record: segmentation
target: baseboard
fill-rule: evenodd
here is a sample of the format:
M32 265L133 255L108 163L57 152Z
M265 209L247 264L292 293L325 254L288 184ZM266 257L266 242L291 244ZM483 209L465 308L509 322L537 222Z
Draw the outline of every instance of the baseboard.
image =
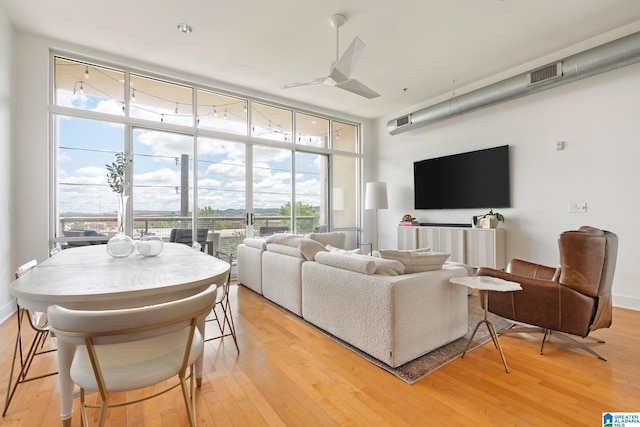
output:
M0 306L0 324L2 324L14 314L16 309L15 300L12 299L11 301L5 303L4 305Z
M640 298L636 297L621 295L613 294L613 306L638 311L640 311Z

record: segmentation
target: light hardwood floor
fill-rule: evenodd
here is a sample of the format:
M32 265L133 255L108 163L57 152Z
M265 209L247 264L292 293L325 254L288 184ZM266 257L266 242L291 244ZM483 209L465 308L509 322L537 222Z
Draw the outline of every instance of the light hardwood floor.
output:
M238 356L230 337L223 343L212 341L206 344L205 378L197 393L197 418L199 426L318 426L543 425L602 426L601 414L606 411L625 412L640 410L640 312L615 308L613 327L593 333L608 342L595 345L609 360L604 362L579 350L567 348L556 341L547 344L543 357L538 354L540 336L503 336L501 341L511 372L506 374L496 349L489 343L450 363L413 385L408 385L385 371L371 364L245 288L233 285L232 300L241 352ZM55 376L20 386L7 416L0 420L0 426L60 426ZM126 408L110 410L107 426L187 426L187 419L178 388L162 397ZM0 402L4 402L15 328L15 316L0 326ZM37 369L55 368L55 358L48 358ZM73 426L81 425L76 401Z

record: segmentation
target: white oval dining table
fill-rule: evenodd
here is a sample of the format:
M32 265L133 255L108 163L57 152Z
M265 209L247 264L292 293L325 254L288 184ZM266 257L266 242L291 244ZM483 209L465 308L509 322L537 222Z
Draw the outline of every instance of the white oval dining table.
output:
M16 297L19 305L26 309L46 312L48 306L55 304L70 308L92 310L137 307L179 299L196 293L213 284L222 285L230 269L229 263L180 243L165 243L163 251L155 257L144 257L136 252L129 257L115 258L108 255L105 244L63 250L39 264L32 270L10 284L10 293ZM70 376L70 367L76 347L59 341L57 354L58 362L58 379L62 425L70 426L73 413L73 397L74 385ZM202 353L196 364L196 377L200 385L202 376L203 358ZM200 331L204 334L204 317L199 324Z

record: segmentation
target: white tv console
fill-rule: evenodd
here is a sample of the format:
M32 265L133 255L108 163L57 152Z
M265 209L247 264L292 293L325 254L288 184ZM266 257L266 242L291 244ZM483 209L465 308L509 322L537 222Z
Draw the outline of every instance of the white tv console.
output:
M500 228L492 229L448 226L398 226L398 249L405 250L429 247L432 251L451 253L449 261L461 262L469 265L474 268L487 267L506 269L505 230Z

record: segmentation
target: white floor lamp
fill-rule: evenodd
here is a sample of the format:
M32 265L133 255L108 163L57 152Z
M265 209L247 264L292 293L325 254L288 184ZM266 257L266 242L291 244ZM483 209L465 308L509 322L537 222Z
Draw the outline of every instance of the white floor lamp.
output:
M365 201L365 209L373 209L375 212L375 249L379 251L378 242L378 209L387 209L388 207L387 190L386 183L382 182L369 182L366 184Z

